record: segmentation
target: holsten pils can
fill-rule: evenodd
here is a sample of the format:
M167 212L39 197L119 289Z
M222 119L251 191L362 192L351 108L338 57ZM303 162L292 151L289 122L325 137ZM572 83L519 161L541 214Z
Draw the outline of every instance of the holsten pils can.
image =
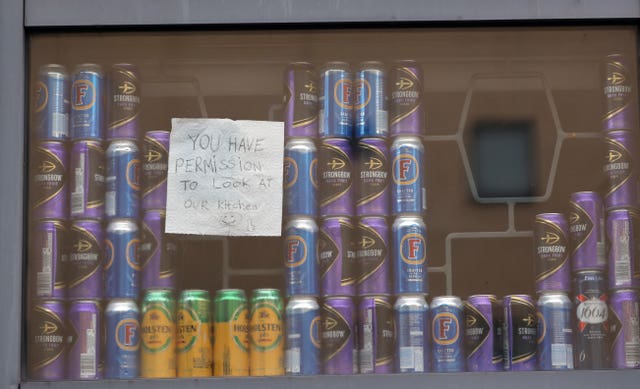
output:
M141 361L140 368L141 377L150 378L171 378L176 377L176 304L172 289L153 289L147 291L142 301L141 312L141 342L140 357Z
M205 290L183 290L180 295L177 312L176 350L177 372L177 377L205 377L212 376L212 361L213 357L212 346L211 316L210 309L211 304L209 292Z
M284 320L283 315L284 311L283 302L278 289L257 289L252 292L249 334L250 338L250 376L271 376L284 375Z
M287 296L298 295L319 295L318 274L318 227L314 219L310 218L297 218L289 220L285 226L284 233L284 247L283 247L285 263L286 292Z
M536 370L537 363L536 358L538 336L537 331L538 322L536 308L531 297L527 295L508 295L503 298L504 319L503 326L503 344L504 370L509 371L532 371Z
M354 213L352 171L352 152L349 139L331 138L322 140L319 153L319 181L320 199L319 203L320 209L320 216L352 216Z
M401 295L397 297L394 307L396 326L396 355L395 359L396 373L416 373L425 372L430 370L430 354L429 307L425 299L424 295L417 294L415 295Z
M133 379L138 377L140 368L139 359L140 335L139 310L136 302L132 299L128 299L117 298L109 301L106 308L105 313L106 346L105 357L105 378L110 379Z
M573 335L573 305L566 293L560 292L552 292L550 293L542 293L539 298L537 303L538 317L538 339L537 352L538 366L539 370L570 370L574 368Z
M286 337L287 335L285 362L286 375L317 375L321 373L320 355L321 349L320 331L321 325L320 309L316 298L311 296L293 296L289 301L286 307Z
M103 261L104 251L104 238L102 224L99 220L76 220L71 223L68 245L69 247L69 254L65 276L66 280L69 299L101 299L103 295L103 271L104 265Z
M353 115L354 101L353 78L351 70L348 64L343 62L330 62L325 64L321 72L321 82L319 108L319 135L324 138L329 137L351 138L353 131Z
M605 218L602 200L597 192L589 191L584 191L571 194L569 205L570 209L569 218L569 235L571 243L571 267L574 272L589 270L604 270L606 266L605 245L605 227L604 222Z
M633 70L630 65L630 57L620 54L612 54L605 57L604 62L603 88L604 100L604 114L602 120L603 130L607 131L619 129L632 129L637 127L636 104L636 83Z
M107 140L122 139L138 139L139 135L140 91L140 82L136 67L131 64L121 63L112 65L109 77L109 92L108 96L109 112L109 117L106 136Z
M67 367L68 373L67 378L74 380L93 380L102 378L99 366L101 359L101 347L102 337L101 330L102 326L101 309L99 300L77 300L71 302L68 313L69 349Z
M608 315L606 277L602 271L592 271L577 272L574 279L575 333L575 348L574 352L575 368L580 369L604 369L610 367L609 357L608 332L609 328Z
M385 140L380 138L363 138L358 141L356 148L356 172L357 176L356 195L356 214L359 216L389 216L389 152Z
M167 187L168 161L170 135L170 131L155 130L153 131L147 131L143 139L142 146L142 210L166 209Z
M536 215L534 226L534 240L536 276L535 288L537 293L548 291L570 291L570 270L568 244L568 224L564 215L559 213L544 213Z
M249 376L249 370L249 306L244 290L236 289L223 289L217 291L214 300L214 332L213 363L215 376Z
M365 296L360 299L358 314L359 373L364 374L384 374L393 373L394 369L394 360L395 324L393 312L393 308L390 302L389 296Z
M340 297L327 297L324 302L321 308L321 316L322 324L320 334L322 345L322 357L323 373L329 375L349 375L358 373L358 351L356 345L356 321L355 306L351 297Z
M356 233L355 242L357 277L357 289L358 295L379 294L388 294L391 292L390 283L390 270L389 249L387 243L389 240L389 230L386 218L382 217L371 216L361 218L358 223Z
M39 68L36 84L33 89L32 106L32 125L34 129L35 138L42 140L54 140L63 141L68 138L69 100L69 88L67 71L64 66L56 64L47 64Z
M422 100L422 70L416 61L410 60L404 60L395 62L389 72L390 104L390 117L389 122L391 135L394 136L406 134L413 134L418 135L422 134L424 123Z
M164 233L166 216L164 208L157 210L145 210L141 225L140 265L142 273L141 280L142 289L159 288L175 288L176 279L177 243Z
M360 63L354 80L355 96L354 108L355 120L355 135L358 138L371 137L385 137L389 135L388 122L388 99L386 91L386 77L384 64L376 61L369 61Z
M106 163L105 156L105 152L101 141L91 140L81 140L73 143L70 159L71 161L69 170L70 192L70 213L72 218L77 219L100 219L104 216L105 184Z
M427 208L426 197L425 178L424 147L420 138L413 136L397 136L393 141L390 152L392 161L391 170L392 176L391 195L392 211L393 215L410 214L421 214Z
M285 106L284 111L285 135L288 137L317 137L318 133L318 76L312 64L305 62L294 62L287 66L284 73L284 102Z
M427 258L426 227L422 217L416 216L400 216L395 219L392 228L392 250L394 277L394 290L395 294L411 293L420 293L424 294L428 293L427 276Z
M42 219L46 218L57 219L66 219L68 216L68 177L67 173L68 161L68 155L65 143L61 142L45 141L36 143L30 156L30 173L31 219Z
M355 233L353 225L349 217L331 217L322 219L318 243L318 265L320 274L321 292L323 296L333 296L337 295L348 296L354 296L356 289L356 279L357 275L355 241Z
M41 299L64 299L66 295L66 276L65 272L68 260L68 253L67 238L68 230L66 224L60 220L45 220L34 222L29 240L29 251L28 266L30 278L29 283L31 290L31 297Z
M57 381L66 378L67 333L66 328L66 319L64 302L55 300L36 300L30 306L27 324L27 351L29 378L35 380Z
M140 271L139 250L140 242L138 226L134 221L127 219L113 219L107 226L105 244L105 298L128 298L137 299L140 287Z
M459 297L453 296L439 296L433 298L431 305L430 318L431 316L431 338L432 350L431 354L432 368L433 372L458 372L465 371L464 334L463 336L464 325L463 304Z
M503 370L503 340L502 331L503 311L499 306L495 295L471 295L464 303L465 325L465 348L467 360L466 364L468 371L499 371Z
M613 290L610 301L610 314L609 318L610 322L611 358L611 367L617 369L636 369L640 367L640 327L639 298L638 291L634 289Z
M606 210L610 210L618 208L636 208L638 203L637 192L637 174L635 165L636 141L636 134L630 131L613 131L606 134L605 139L605 158L603 166L603 171L607 181L606 191L604 197L604 202Z
M639 270L639 258L636 258L637 252L636 246L640 243L635 241L636 232L635 229L640 227L639 223L634 223L632 211L624 209L619 209L608 212L606 223L606 229L608 245L608 289L633 288L640 287L640 278L635 277Z
M105 202L105 208L106 216L110 218L138 218L140 206L140 165L139 150L136 143L130 140L114 140L110 144L107 150L107 168Z
M103 138L104 114L104 77L100 65L88 63L77 65L72 76L71 93L71 115L70 119L71 133L72 140L91 139L101 140Z
M317 192L318 188L317 173L318 161L316 147L312 139L306 138L292 138L287 141L285 145L283 166L284 178L284 212L289 217L303 216L314 217L317 215Z

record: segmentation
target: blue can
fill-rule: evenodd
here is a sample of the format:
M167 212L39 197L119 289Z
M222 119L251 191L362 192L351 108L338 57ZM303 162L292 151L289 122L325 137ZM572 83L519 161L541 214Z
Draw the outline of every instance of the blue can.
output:
M355 134L356 138L371 137L385 137L389 135L388 122L388 99L386 91L386 78L384 65L380 62L374 61L368 61L360 64L355 81Z
M319 305L315 297L311 296L292 296L286 307L286 332L287 336L285 369L287 375L317 375L321 373L320 354L321 350L320 335L320 327L321 319Z
M116 140L111 142L107 150L107 167L105 201L105 212L108 218L128 218L137 219L139 216L140 202L140 159L138 146L132 140Z
M422 218L417 216L400 216L395 219L392 228L392 251L394 275L394 290L395 294L411 293L418 294L424 294L428 293L427 275L427 258L426 227Z
M392 162L391 170L392 174L392 212L395 215L406 214L421 214L426 208L426 191L424 181L424 147L419 137L411 136L399 136L394 139L390 150Z
M64 66L55 64L50 64L42 66L39 70L36 83L33 89L32 108L33 126L36 139L43 140L52 140L63 141L68 138L69 100L69 94L68 75Z
M573 309L573 304L566 293L558 292L553 292L549 293L544 293L539 297L537 306L538 314L538 343L537 348L538 370L571 370L574 368L573 341L573 327L572 323Z
M105 298L138 298L140 272L141 268L139 258L139 250L140 242L138 226L134 221L126 219L115 219L108 223L106 232L105 249Z
M431 305L431 315L432 369L435 372L460 372L465 371L465 364L464 341L463 331L464 327L463 314L463 305L461 299L455 296L440 296L434 298Z
M343 62L330 62L324 65L321 75L321 84L319 108L319 133L320 137L332 137L351 138L353 131L353 118L354 96L352 74L351 70L348 64Z
M105 336L106 340L105 361L105 379L133 379L139 377L139 349L140 339L139 310L134 299L118 299L110 300L105 311Z
M285 145L283 169L284 173L284 203L285 213L288 217L305 216L315 217L317 214L317 191L318 187L317 174L318 160L316 147L312 139L308 138L290 138Z
M297 218L291 220L286 224L284 234L284 253L286 273L286 291L287 296L299 295L316 296L319 294L318 280L318 264L317 257L318 227L313 218Z
M417 373L430 371L430 355L429 342L430 338L429 325L429 307L423 295L418 294L414 295L404 295L398 296L394 306L396 329L396 373Z
M96 64L81 64L76 67L72 77L71 94L71 117L70 121L71 129L71 138L74 140L85 140L89 139L102 140L104 131L104 106L103 102L104 94L104 78L102 70L100 66Z

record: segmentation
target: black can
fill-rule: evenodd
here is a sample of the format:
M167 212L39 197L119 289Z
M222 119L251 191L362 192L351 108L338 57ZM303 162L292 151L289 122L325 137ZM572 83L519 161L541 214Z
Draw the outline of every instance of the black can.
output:
M606 282L604 272L591 270L576 273L574 280L575 328L575 353L575 369L601 369L609 367L609 351L607 335L608 331L608 316Z

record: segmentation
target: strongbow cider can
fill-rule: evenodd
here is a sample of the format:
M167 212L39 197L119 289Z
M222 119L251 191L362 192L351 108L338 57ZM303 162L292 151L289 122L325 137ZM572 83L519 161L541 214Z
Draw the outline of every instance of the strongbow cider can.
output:
M636 83L633 70L630 65L630 57L622 54L612 54L605 57L604 62L603 92L604 98L604 115L602 119L603 130L608 131L620 129L630 129L637 128L637 116Z
M354 104L355 124L355 138L374 137L387 137L389 132L388 125L388 99L386 91L386 79L385 68L383 63L375 61L361 62L354 80L355 98Z
M356 263L357 275L357 289L358 295L381 294L388 294L391 292L390 283L390 264L389 255L390 253L388 245L389 239L389 230L386 218L382 217L371 216L361 218L358 222L355 239Z
M176 305L172 290L166 289L153 289L146 292L142 302L141 317L141 377L150 378L176 378Z
M390 104L390 116L389 121L391 136L406 135L421 135L423 130L423 125L424 118L422 100L422 70L416 61L410 60L397 61L391 68L389 74Z
M606 265L605 248L605 227L604 223L605 217L602 201L597 192L588 191L574 193L571 195L569 205L570 209L569 218L569 234L571 246L571 267L573 272L589 270L604 270Z
M503 370L503 360L502 317L503 313L497 302L496 296L492 295L471 295L464 304L465 324L465 348L467 359L466 365L468 371L499 371Z
M223 289L217 291L214 300L214 334L213 363L215 376L249 376L249 308L245 292L239 289Z
M30 238L28 263L31 291L31 297L41 299L64 299L66 295L66 270L68 259L68 251L67 240L68 230L66 224L60 220L44 220L34 222Z
M109 301L105 311L106 344L105 361L105 378L110 379L131 379L138 378L139 374L139 357L140 337L139 310L135 301L131 299L125 299L117 298Z
M320 199L319 203L320 209L320 216L351 216L354 214L352 168L352 151L349 139L337 138L331 138L322 140L319 153L319 175Z
M354 99L353 76L350 68L348 64L343 62L330 62L324 65L321 74L321 82L319 108L319 135L323 138L333 137L346 138L351 138L353 133L353 117Z
M566 293L562 292L541 293L537 304L538 316L538 339L537 352L538 366L539 370L572 370L574 367L574 356L573 347L574 341L572 316L573 318L573 305Z
M611 367L617 369L635 369L640 368L640 327L639 298L638 291L634 289L615 290L611 295L609 316L611 347Z
M316 147L312 139L307 138L290 138L285 144L283 168L284 176L284 212L289 217L298 217L302 216L313 217L317 216L317 193L318 187L317 174L318 160Z
M140 276L139 247L140 243L139 232L137 224L129 219L113 219L107 226L105 244L105 298L126 298L137 299L140 286Z
M358 141L356 148L355 171L357 183L356 188L356 214L359 216L389 216L389 153L387 145L384 139L376 138L363 138Z
M141 286L143 290L154 288L175 288L177 245L168 235L164 234L165 220L166 215L164 208L159 210L146 210L144 214L141 225L141 232L140 261L142 274L141 279Z
M607 225L606 229L608 245L608 289L635 288L640 286L640 279L634 278L634 273L640 270L635 267L639 265L637 257L636 246L639 242L635 241L636 228L640 228L640 224L634 223L633 213L629 210L623 209L619 209L608 212L607 217Z
M568 244L567 221L563 214L555 213L545 213L536 215L534 226L534 239L536 275L536 292L553 291L570 291L570 270Z
M457 296L440 296L434 298L431 305L431 337L432 351L431 355L432 367L434 372L458 372L465 371L464 335L463 306L462 301Z
M575 333L575 369L602 369L610 367L609 358L608 336L609 324L608 315L606 277L602 271L591 271L577 272L574 279Z
M356 320L355 307L351 297L345 297L339 296L325 298L321 311L322 320L320 333L322 345L322 355L323 373L329 375L345 375L356 374L358 371L358 352L356 344Z
M76 66L72 79L71 90L71 115L70 119L71 131L71 137L73 141L91 139L100 140L103 138L104 116L104 77L100 65L87 63Z
M396 326L396 355L395 357L396 373L418 373L430 371L430 351L429 346L430 342L429 319L429 307L425 299L424 295L416 294L418 295L404 295L398 296L394 306Z
M537 364L536 360L537 344L537 330L538 322L536 308L531 297L527 295L508 295L503 298L504 317L503 330L503 340L504 371L535 371Z
M321 349L320 332L321 322L320 309L315 297L311 296L293 296L289 301L286 307L286 337L287 335L285 362L286 375L317 375L321 373L320 354Z
M399 136L394 139L391 148L391 156L392 162L391 166L392 180L391 193L392 211L393 215L412 214L421 214L427 208L426 199L426 191L424 177L425 172L424 157L424 147L420 138L412 136Z
M103 230L101 222L96 220L76 220L71 223L68 245L69 247L69 255L66 267L66 280L68 292L69 299L101 299L103 296L103 269L104 243Z
M138 218L140 206L140 166L139 149L135 142L128 140L114 140L110 144L107 150L107 168L105 202L105 210L107 218Z
M251 308L249 333L250 337L250 376L271 376L284 375L284 322L283 317L284 309L279 290L275 289L255 289L251 299Z
M356 288L356 253L354 245L354 228L350 218L345 217L322 218L318 244L318 260L321 283L321 291L323 296L333 296L337 295L348 296L354 296Z
M428 293L427 280L427 258L426 227L422 218L417 216L400 216L395 219L392 228L392 249L394 277L394 290L395 294L411 293L416 294L424 294Z
M286 137L317 137L318 133L318 98L319 88L317 74L312 64L305 62L295 62L288 65L285 70L284 79L284 101L285 107L284 111L285 133Z
M27 324L27 351L29 378L35 380L57 381L66 378L66 368L67 338L65 309L63 301L51 300L36 300L30 306Z
M73 143L70 159L69 177L70 185L70 213L72 218L77 219L100 219L104 216L105 184L106 163L105 158L105 151L101 141L91 140L81 140Z
M393 308L389 300L389 296L379 295L381 296L366 296L361 298L359 303L358 316L359 372L362 374L388 374L393 372L394 368L394 363L395 323L393 315Z
M170 133L169 131L156 130L152 131L147 131L142 142L142 210L166 209L167 187L168 160Z
M318 295L319 291L318 278L318 227L314 219L310 218L296 218L288 221L285 227L284 236L284 247L283 247L285 263L286 292L287 296L298 295Z
M618 208L637 208L638 204L637 189L637 174L635 164L637 143L635 133L628 131L611 131L605 135L605 154L603 170L607 185L604 197L605 207L607 211Z
M37 81L33 89L32 105L33 118L32 124L34 131L35 138L39 140L52 140L63 141L67 139L69 134L68 128L69 116L69 80L65 66L55 64L42 65L38 71Z
M204 290L183 290L180 295L177 314L177 335L176 339L177 373L177 377L205 377L212 376L212 351L210 303L209 291Z
M112 66L109 79L109 94L108 92L109 117L106 134L107 140L124 139L139 139L139 131L140 97L140 82L136 67L131 64L121 63Z
M74 380L94 380L102 378L99 370L99 366L101 359L101 352L100 348L102 339L101 333L102 323L100 303L99 300L77 300L70 303L68 315L68 326L70 346L68 357L68 378Z
M61 142L45 141L37 143L30 157L30 183L31 205L31 219L67 219L68 215L68 175L67 171L68 165L68 155L65 143Z

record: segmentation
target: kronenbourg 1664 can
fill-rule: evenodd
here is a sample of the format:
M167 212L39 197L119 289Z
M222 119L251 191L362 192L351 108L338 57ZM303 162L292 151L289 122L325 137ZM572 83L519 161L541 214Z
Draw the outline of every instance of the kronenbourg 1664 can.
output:
M609 355L608 334L609 328L608 311L607 280L603 271L589 270L576 273L574 279L574 296L575 316L574 321L575 327L575 369L604 369L610 367Z

